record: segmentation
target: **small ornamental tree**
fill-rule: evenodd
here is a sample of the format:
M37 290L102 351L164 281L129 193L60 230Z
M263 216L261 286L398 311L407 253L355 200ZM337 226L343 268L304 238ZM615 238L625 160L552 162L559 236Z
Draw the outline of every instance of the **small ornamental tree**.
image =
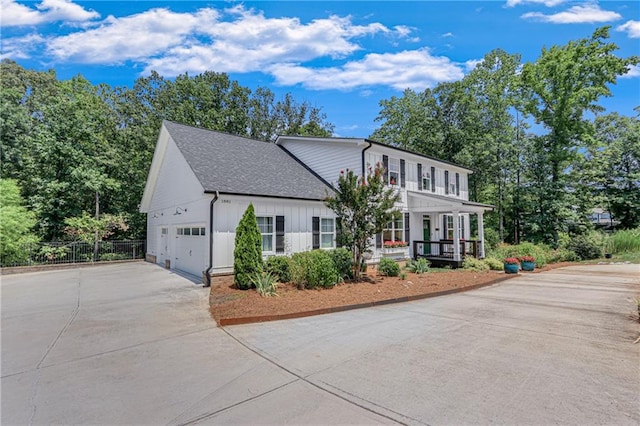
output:
M367 178L358 176L351 170L341 171L339 178L335 196L329 196L325 201L326 205L336 213L339 233L338 245L346 247L351 251L353 257L354 279L359 280L364 253L370 252L369 245L370 240L383 230L388 222L396 218L399 213L394 206L400 199L398 194L392 188L386 187L383 177L386 170L377 163L375 170L369 167Z
M250 203L236 229L234 256L234 283L238 289L246 290L252 288L252 279L263 272L262 249L262 239L260 231L258 227L253 205Z

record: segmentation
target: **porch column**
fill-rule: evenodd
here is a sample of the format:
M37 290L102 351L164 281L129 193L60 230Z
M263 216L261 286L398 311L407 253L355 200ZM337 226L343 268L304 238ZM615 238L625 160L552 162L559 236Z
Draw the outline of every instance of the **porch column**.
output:
M479 242L478 249L478 258L482 259L485 258L484 234L483 213L484 212L480 212L478 213L477 213L478 235Z
M459 224L459 211L452 211L453 221L453 261L461 261L460 245Z

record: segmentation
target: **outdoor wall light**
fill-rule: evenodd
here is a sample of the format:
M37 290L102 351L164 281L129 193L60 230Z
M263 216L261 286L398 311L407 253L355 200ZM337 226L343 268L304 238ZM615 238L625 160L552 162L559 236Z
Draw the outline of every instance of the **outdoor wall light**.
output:
M179 215L183 213L183 212L187 212L187 209L182 209L181 207L177 207L175 213L172 215Z

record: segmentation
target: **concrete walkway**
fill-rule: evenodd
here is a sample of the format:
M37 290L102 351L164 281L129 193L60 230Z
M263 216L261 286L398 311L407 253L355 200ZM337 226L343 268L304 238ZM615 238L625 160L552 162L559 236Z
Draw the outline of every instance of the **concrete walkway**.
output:
M632 344L640 333L631 299L640 293L640 267L636 265L579 266L519 277L481 290L408 303L279 322L217 328L207 312L208 290L154 265L137 263L2 277L1 424L377 424L551 424L640 424L640 344Z

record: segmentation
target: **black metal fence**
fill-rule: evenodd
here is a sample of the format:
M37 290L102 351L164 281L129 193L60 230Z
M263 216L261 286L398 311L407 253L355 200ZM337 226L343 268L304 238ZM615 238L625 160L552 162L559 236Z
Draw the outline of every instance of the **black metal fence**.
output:
M100 241L96 247L94 243L74 242L29 243L24 245L13 255L11 260L3 262L0 266L5 267L63 264L95 262L104 262L121 260L144 259L146 250L146 240L130 240L128 241Z

